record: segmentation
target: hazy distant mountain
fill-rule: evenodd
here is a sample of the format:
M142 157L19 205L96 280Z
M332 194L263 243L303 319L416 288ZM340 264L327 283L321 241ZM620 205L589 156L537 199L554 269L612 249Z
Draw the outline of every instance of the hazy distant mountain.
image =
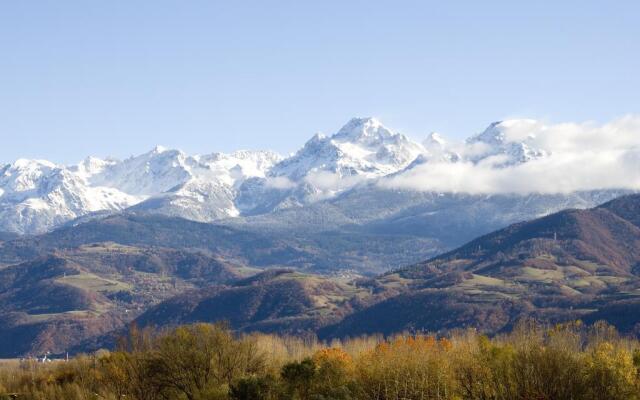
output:
M626 332L638 332L640 299L640 194L622 197L590 210L567 210L527 222L518 223L476 239L453 251L420 263L375 277L346 283L330 278L283 272L259 275L253 279L223 287L210 287L170 299L144 313L137 321L143 325L162 325L201 321L230 320L236 329L291 332L312 331L323 337L352 336L368 333L390 333L404 331L444 331L457 328L474 327L485 332L494 333L511 328L519 318L533 318L550 322L577 319L593 322L604 318Z

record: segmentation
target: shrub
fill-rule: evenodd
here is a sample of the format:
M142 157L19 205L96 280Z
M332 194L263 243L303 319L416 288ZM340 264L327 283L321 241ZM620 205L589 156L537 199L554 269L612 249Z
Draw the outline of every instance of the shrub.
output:
M0 399L16 393L23 399L56 399L83 400L87 399L180 400L211 400L222 399L245 400L398 400L402 399L439 400L561 400L640 399L640 347L637 341L620 337L614 329L602 322L588 328L576 322L546 328L529 322L517 326L512 333L491 339L472 331L459 332L447 337L400 335L387 339L378 336L333 342L328 346L315 340L263 335L236 336L224 325L194 324L162 332L134 329L117 351L77 357L69 362L41 364L30 361L0 365Z

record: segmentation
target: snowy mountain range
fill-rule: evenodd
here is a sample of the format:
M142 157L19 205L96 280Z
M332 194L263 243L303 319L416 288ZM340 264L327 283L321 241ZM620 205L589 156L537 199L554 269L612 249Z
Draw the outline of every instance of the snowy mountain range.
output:
M21 233L41 233L66 222L91 213L120 211L135 206L147 209L161 208L164 213L200 220L210 220L239 215L234 205L234 194L238 186L249 177L262 177L281 158L276 153L261 151L241 151L230 154L217 153L203 156L189 156L179 151L156 147L150 152L123 160L88 158L78 165L71 166L57 165L43 160L20 160L0 168L0 230Z
M42 160L19 160L0 167L0 231L30 234L45 232L77 218L98 213L110 213L126 210L163 214L206 222L232 217L260 215L330 200L343 193L365 187L370 191L372 182L385 177L400 174L418 164L467 162L488 163L498 168L527 162L548 156L551 151L535 146L533 133L515 140L504 132L515 126L535 126L537 121L513 120L493 123L484 132L472 137L460 146L449 145L439 134L431 134L421 144L386 127L374 118L354 118L332 136L314 135L296 154L285 158L271 151L239 151L229 154L188 155L180 151L158 147L147 153L122 160L89 157L77 165L65 166Z

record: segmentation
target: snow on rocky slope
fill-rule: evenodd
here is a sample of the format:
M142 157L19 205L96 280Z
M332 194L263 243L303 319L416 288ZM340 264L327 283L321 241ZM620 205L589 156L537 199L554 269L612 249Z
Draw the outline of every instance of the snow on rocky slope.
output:
M432 161L454 163L460 161L489 164L499 168L526 162L547 156L550 152L535 145L535 131L545 128L533 120L512 120L493 123L483 132L458 145L452 145L437 134L432 134L421 144L386 127L374 118L354 118L332 136L315 135L295 154L285 159L270 151L240 151L229 154L188 155L180 151L158 147L146 153L123 160L88 158L78 165L64 166L40 160L21 160L0 167L0 230L22 233L37 233L49 230L69 220L99 212L115 212L126 209L177 216L200 221L211 221L235 216L264 214L293 207L303 207L367 185L377 179L395 174Z
M515 119L492 123L486 130L481 133L470 138L466 142L469 153L468 159L474 162L487 162L499 167L509 166L530 161L547 156L549 154L547 150L536 147L534 143L536 136L536 131L545 128L538 121L527 119Z
M306 143L304 147L293 156L276 165L270 172L271 177L283 176L293 181L299 181L309 177L315 173L323 172L333 174L342 177L359 176L368 177L379 177L395 172L405 167L424 151L422 145L414 142L402 134L391 131L374 118L354 118L335 134L329 137L318 134Z
M143 165L156 166L142 172L142 177L130 177L124 182L125 186L136 181L148 182L153 191L148 189L150 197L133 208L138 211L154 212L206 222L227 217L234 217L240 214L235 204L235 200L238 187L248 178L264 178L268 170L282 158L275 153L267 151L240 151L229 154L216 153L208 155L191 157L177 151L163 151L159 153L156 148L152 161L146 161ZM160 161L154 159L159 157Z
M178 215L197 220L208 220L237 215L233 200L235 187L248 177L264 177L267 170L281 158L276 153L261 151L255 152L241 151L230 154L217 153L203 156L188 156L179 151L157 147L150 152L121 161L109 159L88 158L78 165L70 166L57 165L43 160L20 160L0 167L0 230L21 233L38 233L46 231L75 218L101 211L121 211L134 205L143 210L153 210L172 215Z
M250 179L241 187L237 202L241 213L252 215L296 206L300 206L333 197L364 182L398 172L403 169L425 152L425 147L400 133L394 132L373 118L353 118L336 133L331 136L316 134L295 154L275 165L264 179Z
M139 201L137 197L125 193L115 188L88 185L83 177L74 170L45 161L20 159L13 163L0 167L0 230L21 233L35 233L47 230L71 219L93 212L107 210L112 211L121 210Z

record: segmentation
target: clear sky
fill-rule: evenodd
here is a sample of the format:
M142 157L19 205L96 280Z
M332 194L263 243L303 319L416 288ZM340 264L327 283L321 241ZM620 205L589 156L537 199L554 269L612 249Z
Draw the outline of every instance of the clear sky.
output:
M376 116L389 126L418 139L433 130L458 139L477 132L492 121L510 117L535 117L555 122L593 120L603 122L622 115L640 112L640 2L634 1L266 1L111 0L107 1L0 1L0 161L5 162L21 157L44 158L59 162L77 162L87 154L124 157L150 150L156 143L194 153L266 147L284 153L294 151L316 132L333 133L352 116Z

